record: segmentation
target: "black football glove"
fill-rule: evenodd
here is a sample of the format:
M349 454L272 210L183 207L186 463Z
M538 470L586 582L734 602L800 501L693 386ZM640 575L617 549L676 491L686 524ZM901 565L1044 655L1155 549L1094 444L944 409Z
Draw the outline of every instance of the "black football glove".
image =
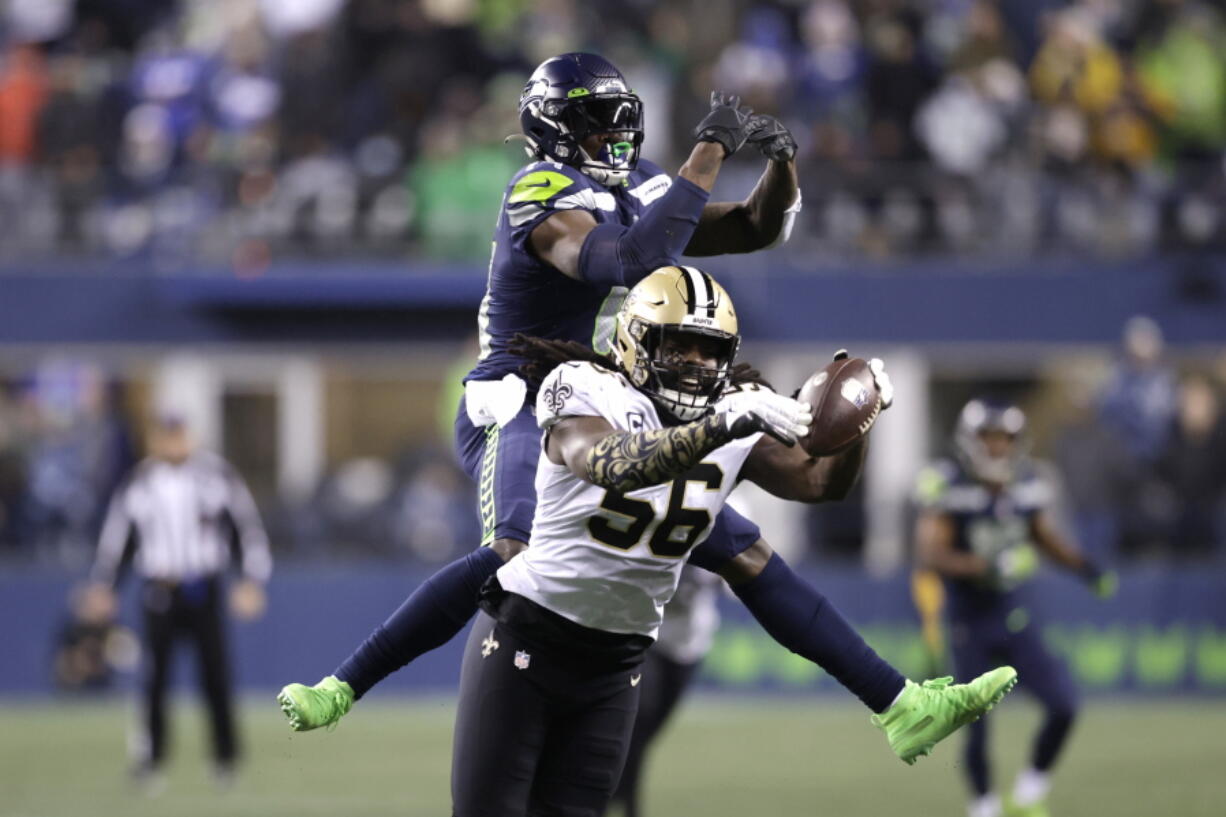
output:
M768 160L784 162L793 160L797 150L797 145L789 130L772 115L756 114L750 117L748 142L756 147Z
M720 144L724 149L726 158L742 147L750 133L750 124L752 120L752 109L740 105L740 96L711 92L711 110L694 130L694 137L700 141L714 142Z

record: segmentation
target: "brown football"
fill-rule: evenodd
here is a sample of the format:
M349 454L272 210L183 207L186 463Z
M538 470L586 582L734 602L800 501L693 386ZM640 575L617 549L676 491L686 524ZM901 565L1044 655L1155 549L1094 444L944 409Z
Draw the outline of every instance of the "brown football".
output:
M800 443L812 456L823 456L836 453L859 439L870 430L881 410L881 401L868 362L857 357L834 361L813 375L802 385L797 399L810 405L813 411L813 420L809 434L800 439Z

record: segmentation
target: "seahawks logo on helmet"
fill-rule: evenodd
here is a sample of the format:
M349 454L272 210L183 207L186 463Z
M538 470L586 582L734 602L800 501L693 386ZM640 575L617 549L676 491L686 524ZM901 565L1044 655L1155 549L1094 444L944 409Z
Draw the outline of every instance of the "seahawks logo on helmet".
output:
M738 324L731 300L726 291L706 273L690 266L665 266L654 271L632 288L617 316L614 333L613 354L620 367L634 385L646 394L664 411L680 421L688 422L704 416L718 400L726 388L739 344ZM660 352L666 337L686 334L697 335L711 340L716 351L716 367L710 367L666 360Z
M547 60L537 67L525 86L519 104L521 126L529 155L536 159L554 161L575 167L601 184L613 187L624 182L637 163L643 138L641 100L629 89L621 72L604 58L591 53L567 53ZM597 146L583 144L591 137L605 134L611 135Z

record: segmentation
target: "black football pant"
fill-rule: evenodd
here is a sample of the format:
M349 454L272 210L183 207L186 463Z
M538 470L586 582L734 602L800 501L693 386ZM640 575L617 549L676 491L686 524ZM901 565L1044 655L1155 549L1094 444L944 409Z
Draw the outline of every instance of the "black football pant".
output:
M531 646L483 611L478 614L464 651L453 753L452 788L454 817L602 817L621 774L639 701L642 668L606 670Z
M613 802L623 804L625 817L639 817L639 786L646 750L674 711L701 665L701 661L690 663L677 663L654 649L647 652L643 667L639 708L635 722L627 758L620 782L613 797Z
M236 758L237 751L224 626L223 588L220 579L214 577L186 583L171 583L149 580L143 588L143 603L147 657L145 662L144 697L146 744L142 760L150 766L158 766L165 757L167 728L166 697L173 647L181 640L188 640L194 645L201 686L206 698L212 737L214 758L220 765L231 765Z
M1040 772L1050 769L1066 742L1077 713L1078 704L1076 688L1065 664L1050 652L1042 642L1038 624L1027 620L1020 627L1010 628L1004 615L988 615L976 620L951 621L951 646L959 682L966 682L1002 663L1010 664L1018 671L1018 689L1028 692L1038 700L1044 711L1043 721L1033 743L1030 765ZM987 728L990 717L986 716L966 727L965 765L972 791L981 796L991 791L991 776L987 750Z

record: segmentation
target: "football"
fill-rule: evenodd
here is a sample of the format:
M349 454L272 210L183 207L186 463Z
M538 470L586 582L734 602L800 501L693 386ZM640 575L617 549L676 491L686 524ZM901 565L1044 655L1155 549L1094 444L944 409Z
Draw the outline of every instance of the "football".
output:
M881 411L881 401L868 362L859 358L846 358L832 362L806 380L796 398L811 405L813 413L813 421L808 434L798 442L813 456L824 456L836 453L856 441L869 431Z

